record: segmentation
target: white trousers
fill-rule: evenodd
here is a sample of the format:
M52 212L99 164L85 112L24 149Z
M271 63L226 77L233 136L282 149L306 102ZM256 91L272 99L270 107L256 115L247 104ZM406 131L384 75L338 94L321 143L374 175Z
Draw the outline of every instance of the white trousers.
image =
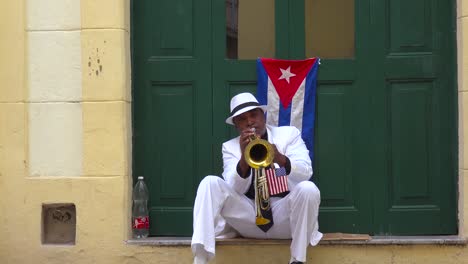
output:
M299 182L285 198L271 198L272 211L274 224L266 233L255 225L255 208L253 200L233 190L222 178L215 176L207 176L200 183L195 201L193 223L192 250L195 256L204 256L209 260L215 256L215 237L233 237L240 233L242 237L264 239L292 239L291 246L291 257L298 261L305 262L307 249L309 243L314 247L320 240L322 235L318 230L318 213L320 201L320 191L313 182L307 181Z

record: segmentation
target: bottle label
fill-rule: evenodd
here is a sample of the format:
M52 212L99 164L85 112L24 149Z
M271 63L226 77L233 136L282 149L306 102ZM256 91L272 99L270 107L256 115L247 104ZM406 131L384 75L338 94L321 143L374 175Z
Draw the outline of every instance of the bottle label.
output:
M144 216L146 217L134 217L133 225L133 229L149 229L149 220L148 216Z

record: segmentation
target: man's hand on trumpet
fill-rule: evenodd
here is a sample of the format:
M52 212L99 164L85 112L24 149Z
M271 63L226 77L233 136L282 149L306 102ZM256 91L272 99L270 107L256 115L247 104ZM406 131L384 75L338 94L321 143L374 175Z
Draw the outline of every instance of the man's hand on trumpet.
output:
M285 167L287 162L287 157L278 151L278 150L275 144L272 144L274 151L275 152L273 162L278 164L281 167Z
M241 131L239 141L241 153L241 158L239 161L238 168L239 166L238 171L241 177L244 178L248 177L249 173L250 167L245 160L244 156L244 152L246 147L250 142L252 138L256 136L254 128L248 128Z

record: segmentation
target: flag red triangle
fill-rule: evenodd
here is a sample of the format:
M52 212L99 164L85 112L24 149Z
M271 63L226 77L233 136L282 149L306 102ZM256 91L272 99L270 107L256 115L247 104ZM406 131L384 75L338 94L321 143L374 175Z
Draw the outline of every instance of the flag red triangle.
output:
M269 78L273 84L278 94L280 101L284 108L287 108L290 104L292 100L300 85L306 77L311 68L314 64L317 58L313 58L304 60L285 60L262 58L261 61Z

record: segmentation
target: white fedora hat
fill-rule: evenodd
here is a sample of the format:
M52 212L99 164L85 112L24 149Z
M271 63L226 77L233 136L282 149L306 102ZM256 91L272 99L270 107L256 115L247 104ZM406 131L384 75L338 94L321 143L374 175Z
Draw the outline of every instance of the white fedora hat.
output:
M230 104L230 116L226 119L226 123L231 125L235 125L233 123L233 119L234 117L251 110L256 108L260 108L265 114L267 106L263 105L260 105L257 99L250 93L240 93L232 98Z

